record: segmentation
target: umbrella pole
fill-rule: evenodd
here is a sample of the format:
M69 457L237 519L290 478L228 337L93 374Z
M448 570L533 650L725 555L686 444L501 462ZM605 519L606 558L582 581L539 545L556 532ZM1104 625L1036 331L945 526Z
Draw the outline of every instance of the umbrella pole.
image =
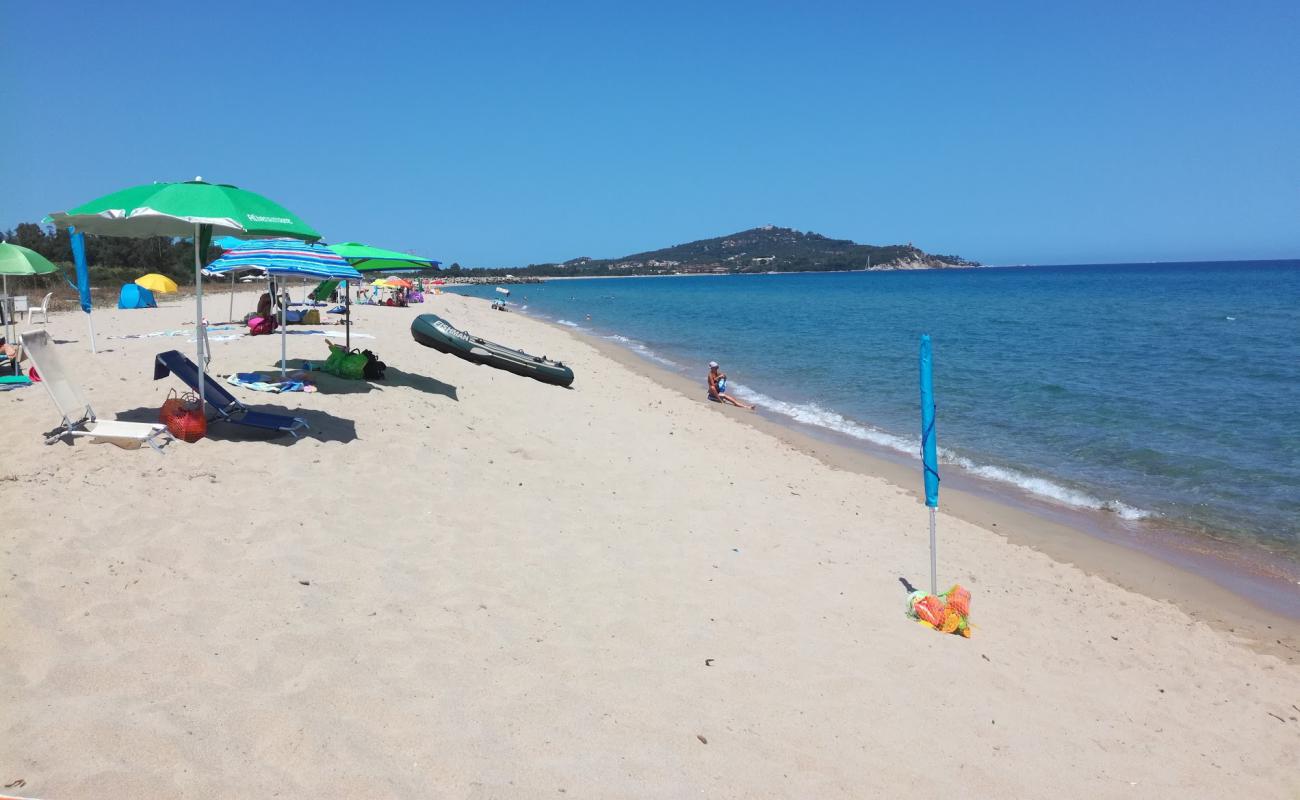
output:
M7 282L7 274L0 277L3 284L3 298L0 302L3 302L4 306L0 311L4 315L6 343L12 344L11 324L11 320L13 305L12 299L8 297Z
M350 283L344 280L345 290L345 349L350 350L350 329L351 325L350 314Z
M200 224L196 222L194 226L194 246L196 293L196 332L198 367L202 376L199 383L200 412L206 414L205 404L206 364L204 357L204 349L205 337L203 327L202 286L200 243L201 235Z
M287 333L285 325L286 321L287 289L284 297L279 298L280 312L281 317L280 322L282 334L282 354L281 363L282 381L286 378L287 373L286 369Z
M937 567L936 544L936 507L929 507L930 517L930 586L932 595L937 595Z
M235 271L231 270L231 290L229 319L232 324L234 324L233 309L235 290Z

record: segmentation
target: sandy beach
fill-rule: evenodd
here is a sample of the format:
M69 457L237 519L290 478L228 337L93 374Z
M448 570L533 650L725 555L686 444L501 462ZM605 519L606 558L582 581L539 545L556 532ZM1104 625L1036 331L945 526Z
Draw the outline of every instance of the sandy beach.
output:
M941 635L906 619L901 577L922 588L928 581L927 517L914 478L704 400L702 388L678 385L627 355L522 315L492 312L485 301L446 294L409 309L357 307L355 329L389 366L388 380L370 384L320 377L320 393L272 395L232 389L248 406L303 416L313 430L299 441L213 427L208 440L168 445L165 456L85 441L45 446L40 435L58 422L53 404L39 385L2 393L0 573L0 787L28 797L300 797L318 794L389 797L842 797L1293 798L1300 795L1300 624L1261 611L1199 577L959 492L944 499L940 580L973 591L973 639ZM193 304L174 301L152 311L95 311L101 353L91 356L82 314L54 313L47 327L100 417L152 421L176 379L152 380L154 354L174 347L194 357L189 337L113 338L193 326ZM418 346L407 333L412 317L431 311L483 337L565 360L579 376L568 391L458 360ZM223 340L214 332L212 373L271 369L280 355L279 336ZM324 337L291 335L290 360L324 360ZM236 312L252 310L254 291L240 293ZM226 316L224 295L209 318Z

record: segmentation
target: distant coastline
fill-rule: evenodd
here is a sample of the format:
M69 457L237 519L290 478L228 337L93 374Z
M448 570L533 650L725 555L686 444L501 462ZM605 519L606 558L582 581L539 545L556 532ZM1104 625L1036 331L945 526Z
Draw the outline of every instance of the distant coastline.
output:
M840 274L844 273L871 272L913 271L929 269L985 269L985 265L970 265L962 267L957 266L943 267L887 267L867 269L843 270L814 270L751 272L701 272L679 273L646 273L626 274L549 276L539 278L541 282L602 279L708 277L752 277L770 275Z
M976 262L954 255L930 254L911 244L870 245L772 225L765 225L723 236L698 240L616 258L598 259L582 256L558 263L530 264L520 267L486 269L482 271L494 276L537 277L641 277L695 274L778 274L804 272L848 272L963 268L981 266ZM452 264L450 270L453 274L461 270L460 264Z

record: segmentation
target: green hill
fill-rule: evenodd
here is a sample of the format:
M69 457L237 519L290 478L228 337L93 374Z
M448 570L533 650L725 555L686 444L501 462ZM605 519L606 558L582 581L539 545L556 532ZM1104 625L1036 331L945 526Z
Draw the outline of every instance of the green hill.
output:
M695 241L613 259L576 258L559 264L531 264L525 268L498 271L537 276L636 274L786 272L794 271L837 271L940 268L974 266L979 264L954 256L928 254L911 245L868 245L842 239L832 239L820 234L767 225L725 236Z

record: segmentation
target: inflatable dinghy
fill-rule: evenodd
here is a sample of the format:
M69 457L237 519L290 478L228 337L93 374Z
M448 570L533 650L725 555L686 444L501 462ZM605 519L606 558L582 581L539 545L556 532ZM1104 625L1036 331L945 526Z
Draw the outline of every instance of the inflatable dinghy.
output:
M411 326L412 337L420 344L474 363L482 364L541 381L545 383L567 387L574 381L574 372L562 363L488 341L456 328L435 314L423 314L416 317Z

